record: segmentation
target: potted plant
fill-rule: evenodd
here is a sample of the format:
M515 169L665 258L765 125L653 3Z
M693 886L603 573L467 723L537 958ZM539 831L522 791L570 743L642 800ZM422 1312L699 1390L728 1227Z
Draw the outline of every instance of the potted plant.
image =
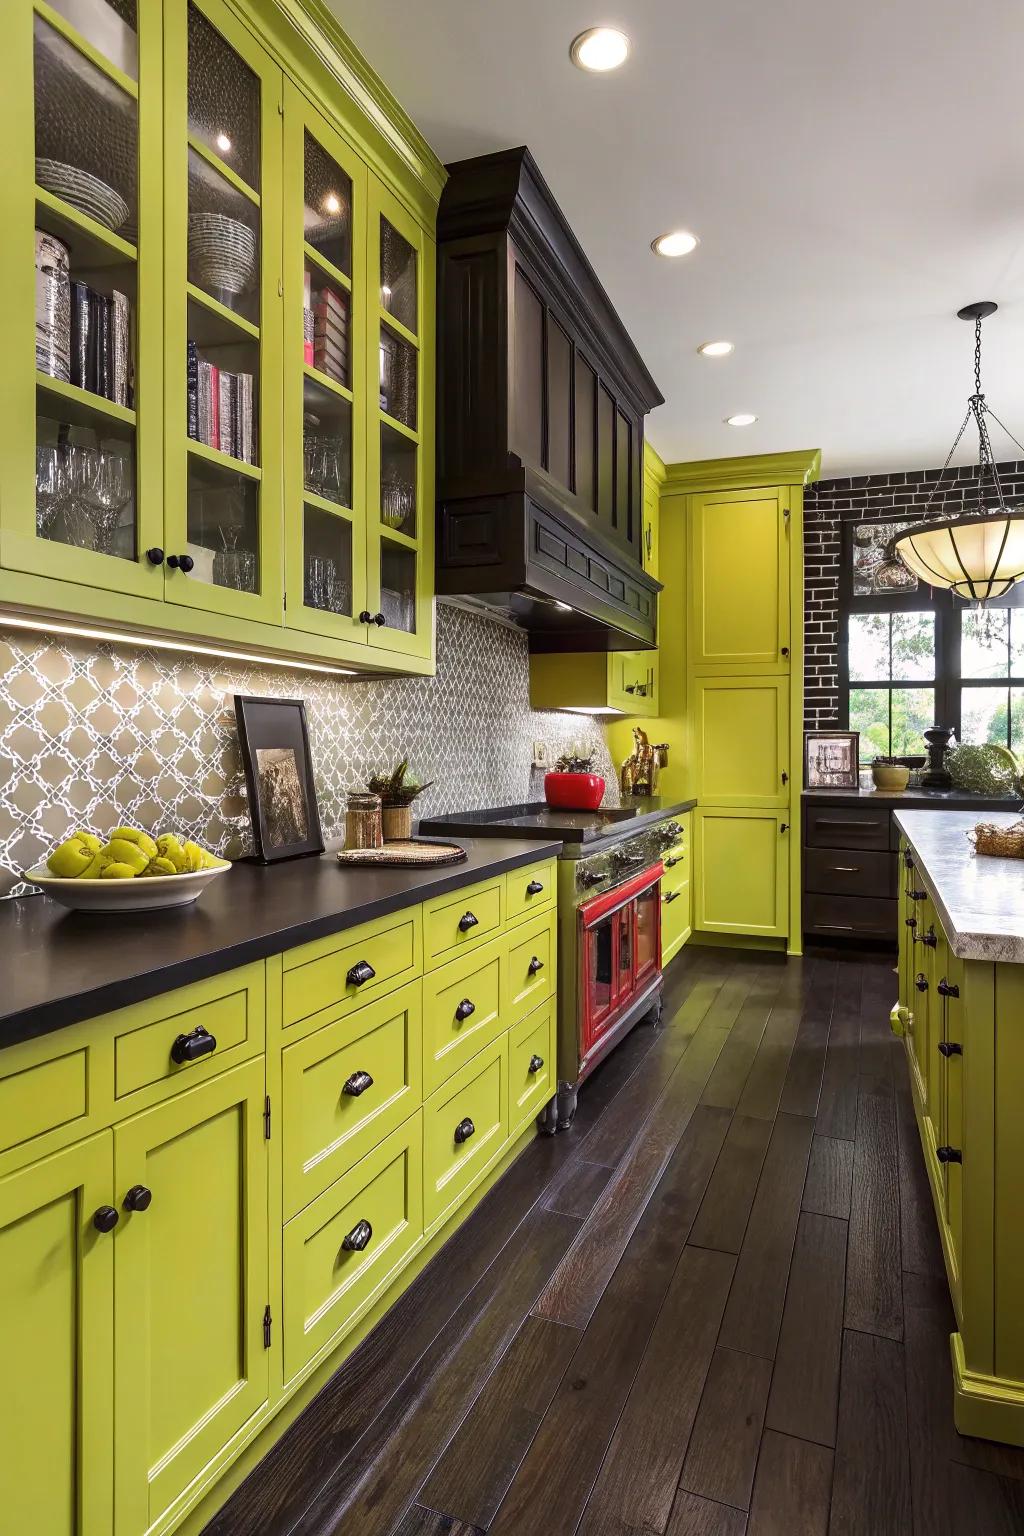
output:
M382 814L382 832L385 842L407 840L412 836L412 804L416 797L430 786L430 782L422 783L408 769L408 759L403 759L391 773L373 773L367 781L367 789L380 797Z
M557 759L554 771L546 773L544 781L545 798L549 806L562 809L593 811L599 809L605 790L605 778L593 772L596 753L574 746Z

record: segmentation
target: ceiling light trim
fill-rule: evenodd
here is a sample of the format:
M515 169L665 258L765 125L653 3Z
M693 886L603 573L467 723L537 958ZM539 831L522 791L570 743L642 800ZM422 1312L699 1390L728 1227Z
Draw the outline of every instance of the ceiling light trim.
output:
M569 49L570 59L577 68L587 74L607 74L615 72L628 61L631 51L630 38L619 28L603 25L597 25L584 30L573 39ZM583 56L589 44L606 44L610 50L610 62L586 62Z

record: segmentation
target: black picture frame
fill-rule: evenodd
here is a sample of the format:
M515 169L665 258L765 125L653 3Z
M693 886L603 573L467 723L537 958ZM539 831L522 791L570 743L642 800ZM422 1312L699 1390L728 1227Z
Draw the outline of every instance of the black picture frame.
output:
M859 788L859 732L843 729L804 731L804 788L853 789ZM852 765L846 770L836 770L829 773L826 779L815 782L812 772L812 748L825 741L829 742L842 741L848 749Z
M249 803L255 860L265 863L322 854L324 847L314 781L304 700L234 695L234 706Z

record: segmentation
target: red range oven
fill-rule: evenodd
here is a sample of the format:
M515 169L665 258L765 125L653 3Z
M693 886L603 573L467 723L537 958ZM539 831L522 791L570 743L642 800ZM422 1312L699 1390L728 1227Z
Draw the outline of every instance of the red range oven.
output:
M627 882L581 903L577 909L579 1069L577 1081L581 1081L631 1023L656 1001L661 981L661 910L660 889L663 867L660 861L649 865Z

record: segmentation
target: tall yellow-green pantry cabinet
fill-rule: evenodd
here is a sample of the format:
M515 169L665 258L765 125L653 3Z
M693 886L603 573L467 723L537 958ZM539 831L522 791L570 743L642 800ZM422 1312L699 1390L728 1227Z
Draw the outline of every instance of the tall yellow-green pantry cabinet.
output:
M0 385L0 608L379 670L431 671L433 663L433 352L434 230L443 170L399 108L315 0L15 0L5 15L9 81L0 103L6 160L0 198L7 359Z

